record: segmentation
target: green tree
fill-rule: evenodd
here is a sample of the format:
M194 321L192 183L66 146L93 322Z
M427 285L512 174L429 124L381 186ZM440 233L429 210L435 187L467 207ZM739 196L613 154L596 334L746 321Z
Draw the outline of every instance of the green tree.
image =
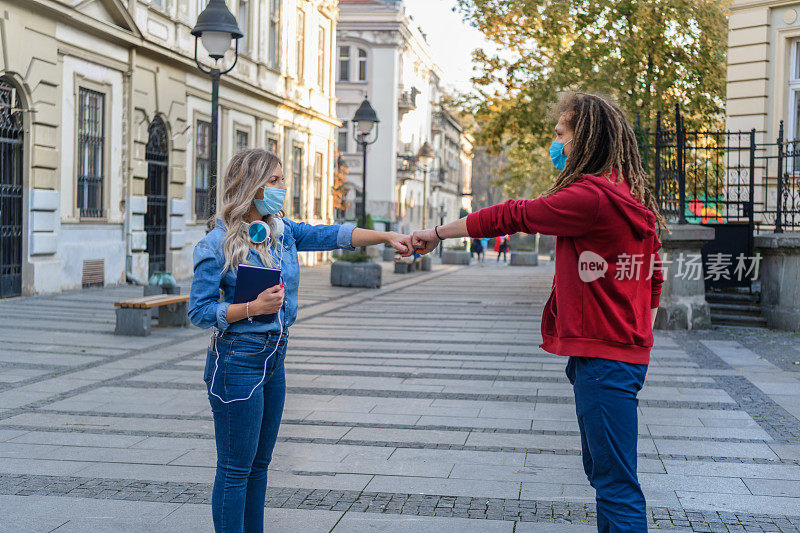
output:
M473 79L474 93L462 97L462 103L472 109L480 126L476 133L477 140L495 154L505 150L509 163L504 170L504 183L507 192L517 191L526 174L533 194L540 193L556 172L539 160L549 161L546 150L553 135L553 125L547 118L549 105L561 90L574 89L607 94L617 100L633 120L638 113L643 127L653 129L656 110L666 111L663 122L670 124L674 103L680 103L686 127L720 127L724 119L725 74L728 0L457 0L458 8L466 20L484 33L499 48L495 54L479 48L472 53L478 73Z

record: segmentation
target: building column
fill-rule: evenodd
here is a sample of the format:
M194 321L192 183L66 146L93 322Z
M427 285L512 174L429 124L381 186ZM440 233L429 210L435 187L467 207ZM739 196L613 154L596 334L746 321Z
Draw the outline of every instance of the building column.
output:
M707 329L711 327L710 309L705 297L705 282L701 266L699 279L679 275L675 267L679 257L700 256L702 246L714 238L715 229L705 226L686 224L671 226L672 233L662 235L661 261L666 266L660 303L653 329L680 330Z
M146 250L146 233L144 230L144 217L147 211L147 196L129 196L127 202L128 207L127 211L129 232L128 237L129 241L128 245L129 253L127 260L127 271L139 282L146 284L148 280L149 268L149 256Z
M771 328L793 331L800 331L800 232L791 232L787 233L774 233L755 236L755 247L762 256L761 265L761 300L762 314Z

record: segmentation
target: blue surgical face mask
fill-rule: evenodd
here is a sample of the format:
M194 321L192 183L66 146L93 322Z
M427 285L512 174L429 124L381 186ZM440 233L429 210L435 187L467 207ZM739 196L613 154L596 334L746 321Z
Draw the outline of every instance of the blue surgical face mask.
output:
M559 141L554 141L551 143L550 152L551 159L555 167L559 170L564 170L568 156L563 152L564 148L568 143L573 142L571 138L567 143L557 142Z
M287 190L285 189L275 187L263 186L263 199L254 199L253 201L259 213L263 216L278 214L283 207Z

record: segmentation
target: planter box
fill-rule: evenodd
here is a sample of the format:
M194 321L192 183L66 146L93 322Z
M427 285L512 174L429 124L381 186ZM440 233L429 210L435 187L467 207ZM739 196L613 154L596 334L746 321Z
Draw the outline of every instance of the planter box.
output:
M450 250L444 249L442 256L442 264L459 265L469 265L471 261L471 257L469 252L465 250Z
M538 253L531 251L512 251L510 255L510 265L515 266L538 266Z
M395 260L395 257L396 253L394 249L395 248L388 247L383 249L382 254L382 260L386 262L390 262Z
M382 269L379 264L370 262L358 263L351 263L343 261L335 261L331 267L331 285L335 286L352 287L379 288L381 285Z
M397 274L403 274L411 272L412 268L412 264L404 261L396 261L394 264L394 272Z
M432 269L432 257L429 255L425 255L420 258L420 269L423 271L431 271Z

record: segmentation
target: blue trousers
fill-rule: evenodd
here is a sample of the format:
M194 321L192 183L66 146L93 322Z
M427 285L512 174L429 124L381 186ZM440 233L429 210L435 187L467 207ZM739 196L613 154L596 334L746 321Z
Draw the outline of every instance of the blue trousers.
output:
M596 492L598 531L602 533L647 533L646 502L637 477L638 402L637 394L643 385L648 365L640 365L592 357L569 357L566 373L574 389L577 416L581 437L583 466L590 483Z
M223 333L212 345L208 352L204 376L213 413L217 454L217 466L212 495L212 513L215 532L222 533L263 532L268 467L276 440L284 406L286 385L284 369L287 338L276 335L238 334ZM229 401L249 396L247 400Z

